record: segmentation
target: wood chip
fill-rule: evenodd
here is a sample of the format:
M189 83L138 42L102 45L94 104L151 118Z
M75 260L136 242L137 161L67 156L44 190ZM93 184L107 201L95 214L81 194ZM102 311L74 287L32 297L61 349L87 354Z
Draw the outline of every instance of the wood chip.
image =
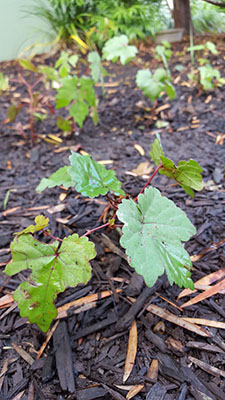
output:
M182 319L183 318L178 317L175 315L166 310L152 304L145 309L148 311L175 324L202 336L206 337L210 337L211 336L205 329L201 328L200 328L196 325Z
M129 331L129 336L127 353L124 370L123 381L124 384L130 375L133 368L136 356L137 350L137 342L138 338L137 333L137 325L135 320L133 320L131 327Z
M221 376L225 378L225 371L223 371L204 362L198 359L191 356L189 356L188 359L193 363L208 373L214 376L219 377Z
M32 357L29 353L28 353L22 348L18 346L14 343L12 341L12 346L17 353L30 365L32 365L35 360Z

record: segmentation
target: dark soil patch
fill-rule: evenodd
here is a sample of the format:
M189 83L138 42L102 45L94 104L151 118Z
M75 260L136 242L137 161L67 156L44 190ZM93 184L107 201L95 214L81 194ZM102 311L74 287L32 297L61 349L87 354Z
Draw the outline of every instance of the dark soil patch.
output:
M209 327L210 337L203 337L173 324L145 310L145 306L151 303L180 317L203 318L224 322L225 310L224 294L219 294L181 311L167 302L163 298L179 305L184 301L176 299L181 290L176 286L170 287L165 277L160 278L153 288L146 288L142 280L131 270L119 245L118 231L100 232L90 237L96 243L97 257L92 263L93 276L87 287L80 285L74 289L69 288L57 298L56 306L61 306L81 297L111 289L113 294L105 298L99 298L95 307L76 313L74 307L68 310L67 314L60 322L40 359L36 360L37 353L45 340L45 335L37 328L19 316L18 308L12 304L0 311L0 334L1 348L0 377L1 399L75 399L79 400L104 399L125 399L127 391L123 389L123 372L127 349L129 327L136 316L138 330L138 352L132 373L126 382L127 386L143 384L142 390L134 396L134 400L149 399L180 400L189 399L224 399L225 393L224 367L225 361L225 330ZM81 130L77 130L70 139L64 139L62 144L55 146L42 140L37 142L33 147L9 126L1 125L1 203L9 192L6 210L2 210L0 217L0 245L1 267L10 260L9 246L14 233L32 224L35 216L42 213L49 218L52 235L62 237L74 233L83 234L86 230L97 226L106 204L102 198L92 200L84 198L73 191L55 188L39 195L34 191L40 180L68 162L69 148L83 150L91 154L96 161L106 160L109 167L114 169L126 192L135 197L146 182L146 177L136 176L131 172L142 162L150 161L148 154L156 132L155 121L159 119L168 122L168 127L159 130L165 153L175 161L192 158L199 162L203 168L205 188L192 199L185 195L183 190L174 185L163 176L155 178L154 185L186 212L197 229L197 233L187 244L186 248L192 256L223 240L225 228L224 151L225 106L224 87L207 94L201 93L195 88L184 86L185 74L173 71L173 77L176 83L177 99L168 103L165 97L158 101L155 115L152 121L151 105L135 87L134 75L138 65L132 64L124 68L115 64L111 67L113 75L109 80L114 86L106 86L106 98L99 101L100 123L96 128L89 119ZM223 246L217 246L195 262L192 276L194 281L224 267L225 255ZM2 267L1 278L1 295L11 294L27 274L21 273L11 279L5 276ZM58 133L53 117L35 128L42 135ZM211 60L223 70L225 53L222 40L217 44L221 52ZM146 376L153 359L159 361L158 376L153 379ZM6 119L9 99L1 99L1 118ZM155 65L152 55L145 51L142 55L145 65ZM173 66L183 61L181 56L176 55L172 61ZM219 369L212 372L203 370L206 364ZM164 324L162 335L157 328L159 320ZM141 155L135 145L141 146L145 154ZM196 359L204 363L201 368L196 365ZM133 297L136 301L133 306L127 296ZM13 63L9 72L16 73Z

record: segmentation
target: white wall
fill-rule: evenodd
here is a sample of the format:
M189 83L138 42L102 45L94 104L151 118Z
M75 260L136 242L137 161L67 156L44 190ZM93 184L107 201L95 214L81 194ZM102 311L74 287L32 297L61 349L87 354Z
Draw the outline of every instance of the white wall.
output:
M36 0L0 0L0 61L11 60L17 58L22 50L30 44L40 42L41 38L43 42L43 30L49 30L49 28L46 24L36 17L26 16L24 11L29 9ZM50 40L46 36L45 40Z

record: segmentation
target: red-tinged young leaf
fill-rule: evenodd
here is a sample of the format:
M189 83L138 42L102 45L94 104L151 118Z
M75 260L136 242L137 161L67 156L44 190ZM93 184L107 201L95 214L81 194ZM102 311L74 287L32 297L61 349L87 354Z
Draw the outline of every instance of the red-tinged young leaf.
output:
M126 249L126 253L131 260L130 265L135 268L136 272L144 277L145 281L148 286L153 286L159 276L166 272L169 280L170 284L176 283L180 286L188 287L193 289L194 285L190 277L192 264L189 256L180 241L187 241L196 232L195 228L186 216L184 212L180 209L170 200L162 196L157 189L151 187L146 189L144 193L138 196L138 204L131 200L124 200L119 204L118 209L117 216L124 224L122 231L123 234L120 241L121 245Z
M31 225L26 228L20 232L16 232L13 234L17 235L21 235L27 233L34 233L43 229L47 227L49 223L49 218L46 218L42 215L40 215L35 218L35 225Z
M14 298L18 305L21 317L27 317L31 323L36 323L42 331L47 332L52 321L57 315L57 311L54 305L54 301L58 293L62 292L69 286L75 286L79 283L87 283L91 276L91 267L88 261L96 256L96 254L93 243L88 241L87 237L79 238L76 233L64 239L62 243L56 241L51 244L40 243L30 235L25 234L17 236L11 244L12 258L12 262L7 265L5 271L6 275L13 275L25 269L29 269L32 271L30 277L18 287L14 294Z

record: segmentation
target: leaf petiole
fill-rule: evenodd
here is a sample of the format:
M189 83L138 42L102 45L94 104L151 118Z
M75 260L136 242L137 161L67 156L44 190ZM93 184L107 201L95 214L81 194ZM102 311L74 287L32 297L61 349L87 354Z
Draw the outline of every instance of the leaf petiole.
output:
M85 234L80 237L81 238L85 237L98 230L106 227L111 226L109 222L107 223L106 223L102 225L87 231Z
M161 163L160 166L159 164L153 173L150 177L145 185L139 193L134 200L136 202L137 202L138 196L143 193L145 189L151 182L157 173L158 173L159 169L163 167L163 166Z

